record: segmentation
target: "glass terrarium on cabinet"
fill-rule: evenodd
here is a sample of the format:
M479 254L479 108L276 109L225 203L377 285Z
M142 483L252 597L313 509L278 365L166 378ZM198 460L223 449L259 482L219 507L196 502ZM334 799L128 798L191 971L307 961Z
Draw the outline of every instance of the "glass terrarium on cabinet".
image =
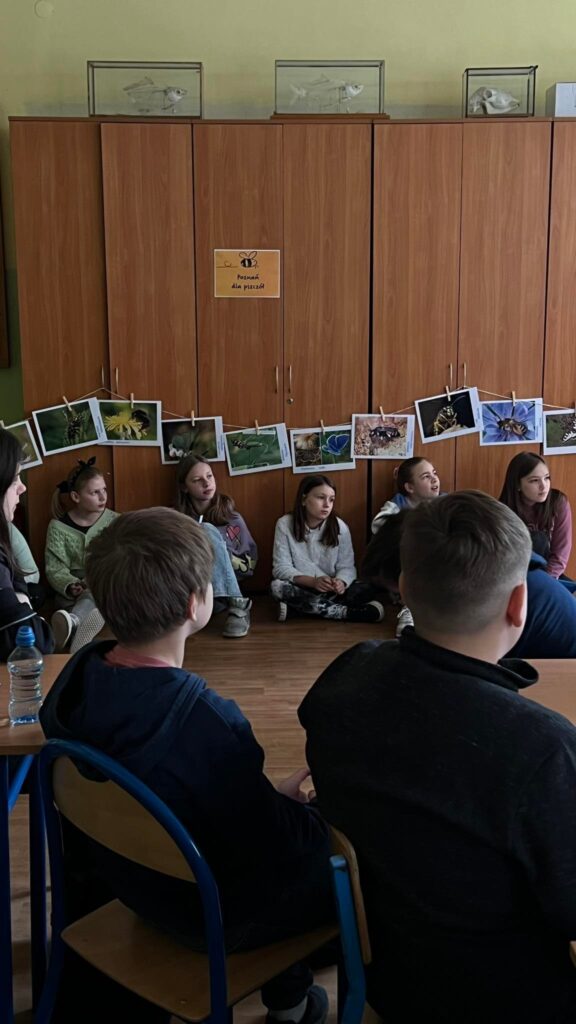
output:
M88 83L88 109L90 115L154 117L165 116L202 117L202 64L198 62L186 63L87 61Z
M384 60L360 61L306 61L276 60L275 65L275 114L384 114Z
M537 65L524 67L468 68L463 73L463 117L477 117L534 116L535 104L535 83Z

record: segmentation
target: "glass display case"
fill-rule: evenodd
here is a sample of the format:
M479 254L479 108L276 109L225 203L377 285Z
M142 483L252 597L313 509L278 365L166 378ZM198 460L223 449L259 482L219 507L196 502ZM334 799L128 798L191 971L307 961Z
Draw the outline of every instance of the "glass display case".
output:
M187 63L92 61L87 61L88 87L88 115L154 117L165 116L202 117L202 64L197 62Z

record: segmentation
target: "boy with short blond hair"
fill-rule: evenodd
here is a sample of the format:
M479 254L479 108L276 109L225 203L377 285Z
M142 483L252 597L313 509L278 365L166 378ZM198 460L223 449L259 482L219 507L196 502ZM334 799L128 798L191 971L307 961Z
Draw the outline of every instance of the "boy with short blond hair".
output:
M202 529L189 517L165 507L123 514L93 541L86 560L86 577L96 604L118 641L101 641L81 650L65 667L42 707L41 718L46 735L89 743L116 759L149 786L174 811L192 835L211 867L220 890L227 947L235 950L253 948L325 923L332 917L327 827L299 789L307 771L298 772L275 789L263 773L264 755L239 707L209 689L204 679L182 668L186 640L205 625L212 611L212 545ZM125 862L76 836L77 848L96 874L112 883L113 893L138 913L201 946L203 931L201 909L194 886ZM271 1019L318 1024L325 1020L328 1005L324 991L313 985L309 968L298 965L261 991Z

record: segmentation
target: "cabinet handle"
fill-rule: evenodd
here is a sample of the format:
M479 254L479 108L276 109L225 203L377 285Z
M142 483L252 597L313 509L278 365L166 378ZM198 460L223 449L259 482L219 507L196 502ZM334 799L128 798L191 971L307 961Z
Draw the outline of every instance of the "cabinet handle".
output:
M279 367L277 364L275 367L275 393L278 394L279 390Z
M467 387L467 363L463 362L462 366L463 370L463 387Z
M105 387L104 367L102 363L101 368L101 387L104 391Z
M118 396L119 393L119 370L117 366L115 369L115 391Z
M288 368L289 374L289 394L292 394L292 366L290 363Z
M450 390L452 390L453 382L453 364L451 361L449 364L449 384Z

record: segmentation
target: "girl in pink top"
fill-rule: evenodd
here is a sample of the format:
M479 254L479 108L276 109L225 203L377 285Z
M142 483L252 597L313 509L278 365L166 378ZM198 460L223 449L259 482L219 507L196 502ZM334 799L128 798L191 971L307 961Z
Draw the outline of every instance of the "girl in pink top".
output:
M547 464L541 456L530 452L522 452L515 456L509 464L499 500L513 510L525 523L532 535L533 549L547 561L546 571L555 578L563 576L569 559L572 545L572 520L570 503L564 493L551 487L550 474Z

